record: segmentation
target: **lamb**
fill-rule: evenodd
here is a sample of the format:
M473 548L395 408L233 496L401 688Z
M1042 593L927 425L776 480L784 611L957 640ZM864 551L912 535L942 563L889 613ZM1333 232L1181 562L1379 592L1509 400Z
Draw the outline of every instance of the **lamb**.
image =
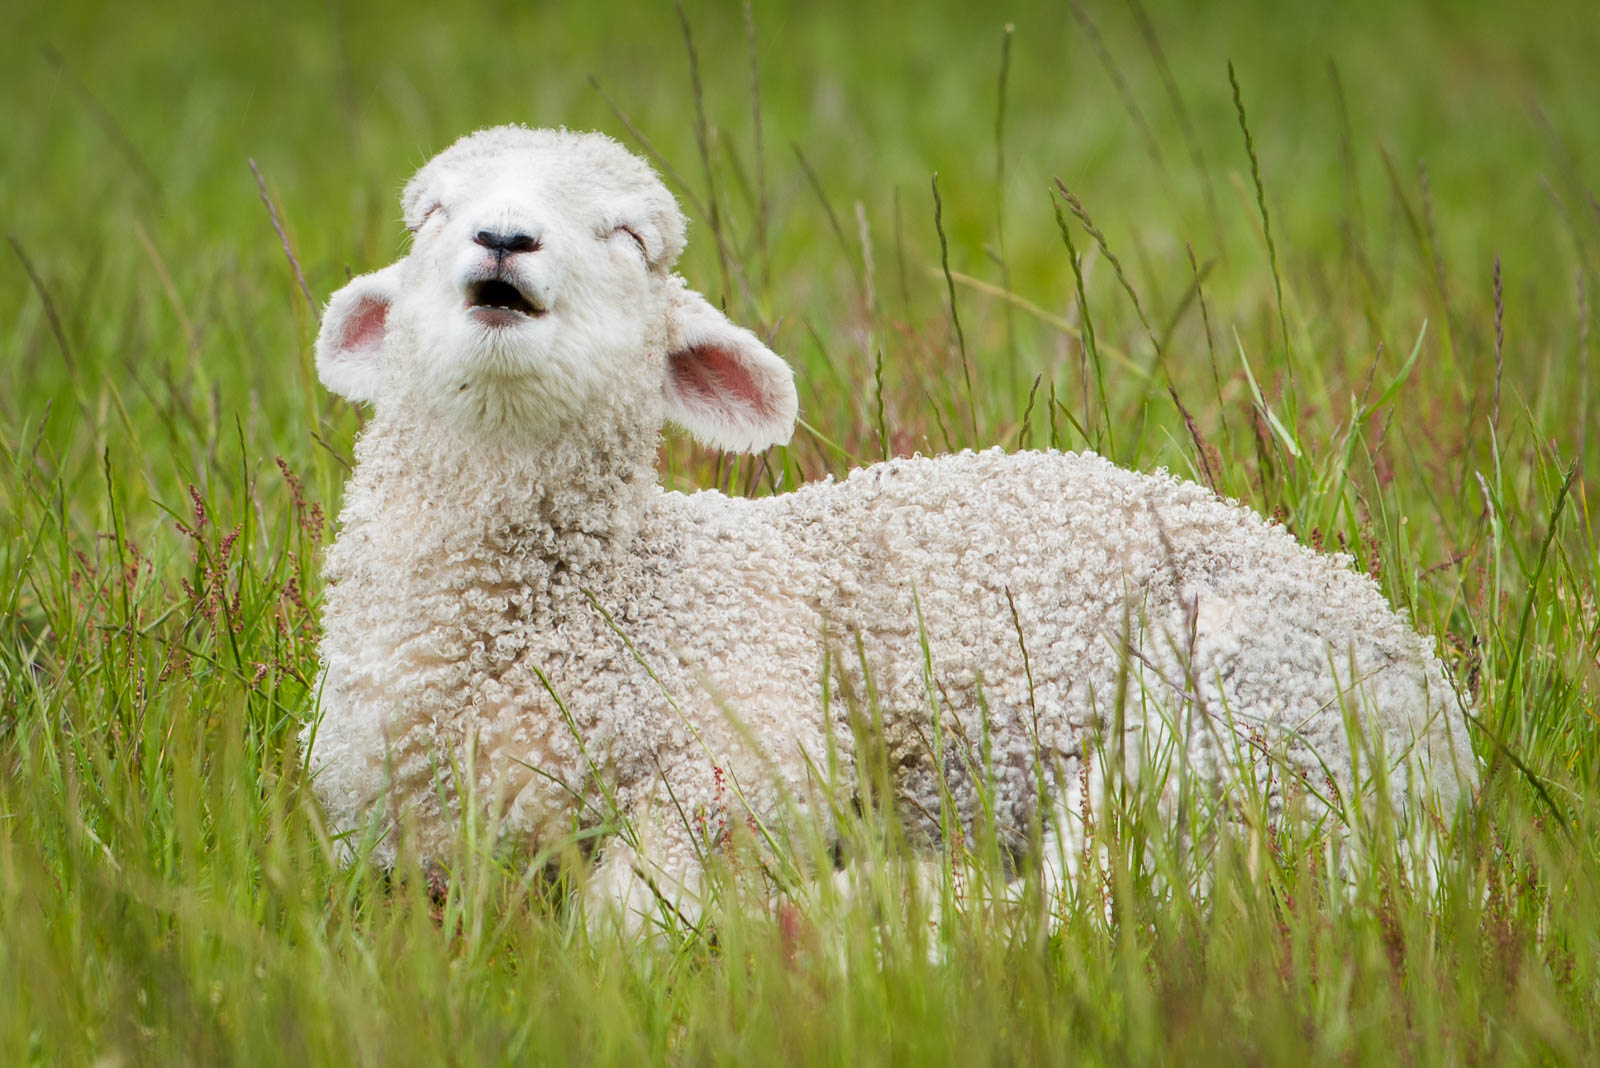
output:
M854 779L852 732L870 719L893 775L899 815L922 836L991 820L1004 848L1021 857L1037 827L1068 840L1080 777L1104 777L1096 751L1173 752L1188 773L1222 791L1236 775L1240 738L1265 739L1284 770L1275 791L1301 790L1328 809L1361 803L1363 756L1386 763L1393 791L1447 816L1477 781L1461 703L1429 644L1345 558L1318 555L1248 509L1166 474L1131 473L1089 453L991 451L893 460L763 500L663 491L654 464L665 421L720 449L758 451L791 438L798 400L790 367L671 272L685 241L685 218L650 166L604 135L502 126L467 135L422 167L402 193L410 252L331 297L316 344L317 371L329 390L375 409L358 442L337 538L327 554L319 718L305 730L313 782L333 830L384 866L397 864L402 827L422 863L445 858L469 813L530 844L599 827L592 894L632 915L700 903L708 814L737 794L740 818L765 826L803 813L825 826Z

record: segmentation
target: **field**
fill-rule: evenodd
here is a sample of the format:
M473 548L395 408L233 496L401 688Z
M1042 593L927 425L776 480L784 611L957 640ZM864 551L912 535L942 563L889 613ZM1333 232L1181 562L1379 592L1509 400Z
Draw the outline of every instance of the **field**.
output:
M114 5L68 1L12 7L1 20L0 284L0 963L0 1062L11 1064L477 1063L1588 1062L1600 1044L1600 573L1593 505L1600 486L1600 18L1590 4L1240 2L1203 14L1184 3L850 4L424 4ZM1132 468L1165 467L1275 516L1307 544L1347 552L1430 637L1470 695L1484 786L1430 886L1380 863L1346 886L1267 832L1218 852L1203 902L1189 869L1153 876L1170 844L1129 805L1090 884L1065 901L989 901L948 852L937 892L903 898L895 883L905 843L868 815L854 832L868 892L846 900L814 887L778 913L729 900L708 925L634 942L586 926L570 901L584 874L578 845L530 859L468 830L444 884L339 866L307 783L297 734L314 713L319 570L362 414L320 389L310 361L318 307L347 277L388 263L404 248L396 194L413 169L461 132L502 121L603 129L653 158L693 221L681 273L796 365L804 426L761 470L668 436L661 464L668 485L763 494L886 456L986 446L1092 448Z

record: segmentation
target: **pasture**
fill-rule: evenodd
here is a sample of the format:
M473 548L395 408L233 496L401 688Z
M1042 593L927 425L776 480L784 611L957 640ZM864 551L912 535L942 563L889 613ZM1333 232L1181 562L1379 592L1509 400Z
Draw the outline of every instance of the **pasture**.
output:
M0 223L0 887L0 1061L9 1064L483 1063L1584 1062L1600 1042L1600 554L1593 510L1600 469L1600 18L1586 5L1236 3L1204 14L1183 3L850 4L320 5L108 5L69 0L9 10L0 39ZM864 892L804 884L775 912L730 895L704 925L634 942L586 925L572 901L584 873L581 839L526 855L467 825L446 880L341 867L306 780L299 730L315 715L320 553L331 537L362 413L321 389L310 356L320 304L350 276L388 263L405 245L396 196L413 169L460 134L501 121L604 130L653 160L692 221L681 274L795 365L803 424L789 447L737 463L669 434L660 462L668 486L768 494L884 457L980 447L1093 449L1130 468L1167 468L1276 517L1309 546L1347 553L1431 638L1472 701L1482 792L1428 881L1376 862L1346 884L1270 820L1196 859L1133 797L1103 816L1101 849L1071 893L999 895L980 843L953 843L933 884L904 890L905 837L868 803L849 835Z

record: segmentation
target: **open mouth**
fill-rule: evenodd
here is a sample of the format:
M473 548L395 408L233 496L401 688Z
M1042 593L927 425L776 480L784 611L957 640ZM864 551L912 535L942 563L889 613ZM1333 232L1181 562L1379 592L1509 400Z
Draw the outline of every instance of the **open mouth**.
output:
M533 304L514 285L499 279L486 279L470 283L467 288L467 307L481 319L498 324L512 322L521 317L534 317L544 314L544 309Z

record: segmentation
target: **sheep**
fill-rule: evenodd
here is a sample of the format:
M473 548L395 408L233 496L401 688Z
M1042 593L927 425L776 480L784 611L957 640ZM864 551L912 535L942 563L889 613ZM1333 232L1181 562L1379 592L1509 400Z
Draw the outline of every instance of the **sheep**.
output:
M1272 805L1298 791L1328 810L1361 803L1364 759L1387 765L1393 790L1447 816L1477 781L1462 703L1430 645L1344 557L1319 555L1249 509L1166 473L1133 473L1090 453L987 451L890 460L765 499L664 491L655 466L665 422L719 449L755 452L791 439L798 399L790 366L671 272L685 241L685 218L649 165L603 134L502 126L466 135L417 171L401 197L412 246L396 263L350 281L329 300L316 343L316 367L327 389L374 410L357 443L336 537L326 556L319 714L304 732L315 791L340 839L384 867L406 856L426 864L447 858L463 819L482 816L503 836L538 845L587 828L598 836L590 894L629 915L700 906L707 839L728 819L765 827L803 814L827 828L857 774L852 737L868 721L892 774L898 812L919 841L989 820L1008 855L1023 856L1041 824L1057 842L1081 843L1080 782L1108 774L1097 753L1168 753L1188 777L1225 792L1250 745L1280 761Z

